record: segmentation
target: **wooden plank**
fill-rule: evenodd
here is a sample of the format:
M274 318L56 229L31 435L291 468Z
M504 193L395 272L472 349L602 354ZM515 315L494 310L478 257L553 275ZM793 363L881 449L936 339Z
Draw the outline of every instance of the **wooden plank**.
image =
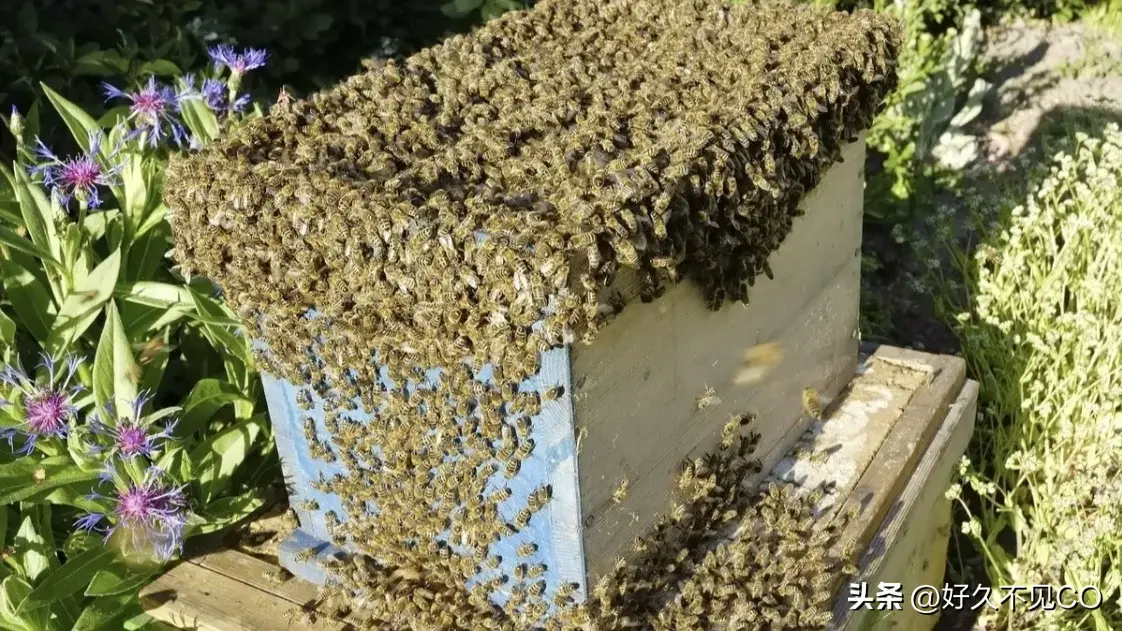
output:
M833 510L851 496L858 482L883 446L896 423L917 393L926 383L929 373L926 365L921 367L886 364L873 357L868 357L857 369L858 374L808 431L796 444L796 453L788 454L773 468L771 478L783 482L794 483L806 488L833 487L817 508L825 519L832 518Z
M967 380L928 445L901 493L889 501L882 499L876 503L890 508L865 551L854 584L866 583L870 594L875 594L878 582L901 583L905 600L903 610L886 617L873 618L878 612L863 609L851 610L848 586L840 591L835 607L835 628L851 631L870 629L874 631L921 631L934 627L937 618L914 611L910 605L910 595L917 585L932 585L941 589L951 518L951 505L945 494L954 469L972 437L977 404L978 384Z
M190 562L182 562L141 590L140 599L147 613L157 620L179 628L200 631L342 631L347 628L342 622L326 621L310 626L301 624L298 616L290 615L294 607L291 602L267 592Z
M951 406L960 393L965 382L965 362L961 358L950 356L938 356L893 347L881 346L873 357L880 361L915 366L929 371L930 382L918 391L893 428L882 449L861 478L847 502L858 510L857 516L848 528L848 534L857 540L859 550L867 547L878 526L882 523L891 506L891 499L900 496Z
M804 216L797 218L789 236L770 260L775 279L759 278L752 289L749 305L727 305L716 313L707 309L696 286L686 281L668 290L662 298L647 304L631 304L587 346L573 346L572 363L577 433L585 435L578 466L584 547L591 581L609 568L612 558L666 511L681 461L712 451L730 414L756 413L762 438L758 450L767 472L808 427L811 418L801 415L801 389L811 386L830 399L849 382L857 361L856 327L858 319L862 185L859 171L865 160L862 140L845 148L844 162L829 169L820 184L803 200ZM745 350L765 342L780 342L785 355L782 364L760 383L736 384L736 375L742 370ZM707 386L715 389L720 402L700 410L697 402ZM630 483L629 497L620 505L611 496L625 477Z
M224 549L202 556L189 562L226 577L269 593L278 598L298 606L315 601L319 589L310 583L298 580L288 580L281 583L272 582L264 578L267 572L279 570L278 563L263 560L234 549Z

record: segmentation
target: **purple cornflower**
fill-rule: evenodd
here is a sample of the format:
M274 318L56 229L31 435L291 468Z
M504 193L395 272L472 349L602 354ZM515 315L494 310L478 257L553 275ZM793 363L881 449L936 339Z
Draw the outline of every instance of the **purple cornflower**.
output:
M150 76L146 86L132 93L126 93L108 83L101 84L108 100L122 98L131 102L129 119L137 123L136 133L148 132L148 145L156 147L169 131L176 146L182 146L187 137L187 131L175 115L181 111L181 100L192 95L180 93L171 87L159 84Z
M106 514L92 513L79 518L73 523L77 528L89 532L101 530L100 525L103 520L110 521L110 526L103 531L106 542L114 533L120 533L124 543L140 553L151 549L159 559L166 561L182 549L183 532L187 522L186 512L187 502L184 490L186 486L175 486L167 483L164 472L153 465L145 470L141 481L120 478L110 461L101 477L102 483L109 482L114 483L116 492L113 497L106 497L95 492L86 497L92 500L108 500L114 508Z
M0 383L13 389L8 399L0 400L0 404L13 405L18 397L23 419L19 426L5 430L0 435L7 439L10 447L14 447L14 436L21 434L27 439L17 453L27 455L34 450L37 440L52 437L62 438L67 435L70 421L78 411L72 402L85 389L79 384L71 384L72 379L82 359L72 356L67 359L65 377L62 371L56 371L56 360L44 354L40 365L48 370L48 379L45 385L38 384L18 368L7 366L0 373Z
M269 55L265 50L248 48L238 54L233 47L226 45L221 45L208 49L208 54L217 68L224 66L229 68L234 75L240 76L247 72L264 66Z
M142 416L142 410L151 399L150 394L142 393L134 399L128 415L117 419L111 403L106 405L106 409L99 412L90 420L89 426L92 432L103 439L108 439L109 445L104 447L96 444L89 446L90 450L96 454L106 454L108 458L117 457L127 460L139 455L150 457L163 441L171 440L176 421L172 421L161 428L155 427ZM101 418L116 419L108 422Z
M242 112L250 102L250 95L241 95L236 97L231 104L230 97L230 89L227 83L218 79L208 78L203 81L201 88L197 92L211 110L217 114ZM193 75L185 75L184 80L189 90L196 92Z
M107 169L102 167L97 158L101 143L101 134L91 130L88 135L88 151L76 157L61 159L48 148L40 139L36 138L35 155L40 159L39 163L28 167L29 174L42 176L44 185L50 188L53 194L59 201L60 205L65 206L75 197L84 202L91 208L98 208L101 202L98 192L98 186L114 186L120 182L120 172L124 165L115 160L120 147L115 148L107 158L114 165Z

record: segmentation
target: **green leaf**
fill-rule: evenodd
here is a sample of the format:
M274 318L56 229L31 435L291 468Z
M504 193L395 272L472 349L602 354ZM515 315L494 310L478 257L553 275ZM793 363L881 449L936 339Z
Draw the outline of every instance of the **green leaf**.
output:
M125 164L121 172L121 177L125 199L122 209L126 227L126 233L135 234L136 228L141 222L147 202L148 193L144 177L144 161L140 155L134 154Z
M114 295L128 302L162 309L175 308L194 309L194 302L190 291L184 286L158 282L146 281L138 281L127 283L119 283L114 290Z
M73 627L72 631L97 631L105 629L118 628L117 621L129 612L125 607L136 597L133 593L102 597L95 600L85 608Z
M3 484L0 488L0 505L32 499L40 495L45 495L60 487L96 480L101 473L97 470L85 471L70 461L69 457L63 457L66 463L48 464L46 460L39 462L40 466L25 476L3 476ZM38 481L34 479L37 473L44 478Z
M117 209L108 209L88 214L83 221L83 229L90 241L95 241L99 240L105 236L107 229L107 224L110 219L119 216L120 211Z
M203 333L211 342L220 351L241 361L248 366L253 366L253 360L249 346L245 339L237 335L225 327L213 325L203 322ZM217 318L230 318L229 313L221 304L212 299L205 296L197 290L192 288L191 291L197 314L202 317Z
M70 345L83 334L96 319L99 312L112 295L120 273L121 254L120 250L116 250L85 278L76 284L59 311L46 346L49 353L58 353Z
M242 463L264 428L265 416L261 414L235 424L199 444L191 454L191 459L195 464L203 502L208 502L227 485L237 466Z
M219 134L219 124L217 118L201 98L181 99L181 111L184 121L192 133L205 145L217 138Z
M166 223L161 223L134 238L132 245L130 246L128 268L125 275L125 280L143 281L154 277L164 260L170 244L170 226Z
M137 238L160 225L165 224L164 220L168 210L166 205L161 202L154 205L152 209L148 212L140 226L136 230L134 238ZM170 235L170 226L168 233Z
M18 201L13 200L0 200L0 219L14 226L22 226L23 222Z
M257 489L253 489L237 496L222 498L209 503L206 507L206 522L194 528L192 534L197 535L209 534L221 530L249 517L265 503L265 499L261 491Z
M35 515L26 515L23 520L13 543L13 547L24 577L32 584L51 569L51 562L54 557L55 551L47 542L40 529Z
M115 48L105 50L96 50L81 56L75 62L75 74L109 77L124 74L128 71L129 62Z
M164 58L144 63L137 72L142 75L146 75L151 74L164 77L177 77L182 74L178 66L174 63Z
M17 613L47 606L75 593L84 591L96 573L114 558L115 551L107 546L98 546L67 560L59 569L53 571L34 587L34 591L18 606Z
M98 125L107 129L113 127L129 116L130 108L128 105L121 105L108 109L97 121ZM111 146L115 146L114 139L111 134L110 139Z
M93 380L93 388L96 400L102 408L112 400L116 410L128 410L138 391L139 372L115 302L110 300L106 308L106 320L94 359Z
M17 327L16 323L2 311L0 311L0 349L2 349L13 346L14 344Z
M236 386L227 382L214 379L204 379L197 382L185 399L182 406L183 410L176 428L176 434L180 436L188 436L199 430L204 428L218 410L225 406L240 401L248 400Z
M84 471L96 472L104 469L104 463L98 458L92 455L89 451L88 446L83 439L82 435L75 431L72 431L67 434L65 441L67 446L67 451L77 466Z
M56 257L46 250L26 239L19 236L16 232L0 226L0 244L8 246L44 260L61 269L62 266Z
M49 253L56 261L61 251L59 239L54 220L55 208L39 186L31 182L25 171L17 166L13 173L15 184L14 188L20 204L22 216L32 242L41 249Z
M12 308L20 323L41 343L46 343L55 314L54 304L48 289L28 270L12 260L0 256L0 279L12 304Z
M146 337L149 333L159 331L165 327L185 317L190 309L163 307L154 307L132 303L126 301L121 304L121 316L128 339L135 339Z
M99 483L96 479L86 482L70 484L55 489L41 498L41 501L48 502L53 505L62 505L74 507L86 512L104 514L112 508L106 500L91 499L87 497Z
M120 563L109 568L103 569L96 574L85 591L85 596L109 596L133 592L148 583L160 570L139 573L130 571Z
M12 575L5 578L0 584L0 614L10 622L18 623L22 622L16 613L16 607L32 592L32 586L20 576Z
M91 258L96 258L96 254L83 247L84 236L81 227L75 223L67 223L62 233L63 253L63 259L71 266L68 275L71 286L76 285L89 275Z
M186 450L180 446L167 451L161 455L156 464L159 469L166 472L175 479L182 480L189 480L194 479L194 468Z

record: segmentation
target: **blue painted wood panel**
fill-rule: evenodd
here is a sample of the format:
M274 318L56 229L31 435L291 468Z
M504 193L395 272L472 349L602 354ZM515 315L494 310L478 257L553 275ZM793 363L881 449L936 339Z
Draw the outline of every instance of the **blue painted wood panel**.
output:
M521 532L492 544L491 551L504 559L498 570L486 570L466 586L503 574L513 576L514 567L522 562L546 564L549 592L564 583L577 583L580 587L574 597L579 601L587 595L586 574L577 471L578 459L574 425L569 346L565 346L543 353L540 372L522 383L523 389L534 389L541 393L550 386L563 386L563 394L554 401L542 401L542 412L532 420L533 453L523 461L518 475L506 481L501 470L491 477L486 494L508 486L513 496L498 507L503 518L511 522L534 490L544 484L552 485L552 499ZM325 514L333 510L342 521L348 518L338 497L311 488L320 475L349 474L342 466L325 463L313 457L303 429L305 415L312 417L319 436L332 450L338 450L325 427L324 403L307 384L294 384L263 373L262 380L284 475L292 494L290 502L297 514L300 526L279 548L280 564L301 579L322 585L328 577L317 561L342 551L331 545ZM528 558L519 559L514 549L525 542L537 543L538 551ZM511 582L492 593L492 601L501 606L510 595ZM308 411L302 410L296 399L304 390L312 395L313 407ZM315 546L317 557L303 563L296 560L297 552ZM491 377L491 368L487 364L475 378L486 383ZM370 422L370 415L363 410L347 415L361 422ZM318 503L317 511L307 510L303 503L310 498ZM428 371L429 383L439 378L440 368Z

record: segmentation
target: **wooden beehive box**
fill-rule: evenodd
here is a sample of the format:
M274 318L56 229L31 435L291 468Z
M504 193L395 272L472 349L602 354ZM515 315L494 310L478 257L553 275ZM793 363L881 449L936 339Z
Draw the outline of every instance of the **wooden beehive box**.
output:
M828 401L848 383L856 364L864 157L863 140L845 147L844 161L831 168L803 202L805 215L796 219L791 234L770 260L774 278L756 281L748 304L731 304L710 312L696 287L684 282L651 303L633 302L587 346L578 343L549 351L534 385L541 390L561 384L563 393L534 420L533 438L542 451L531 456L511 485L519 496L546 482L553 484L553 500L528 534L499 546L496 552L514 564L516 543L531 540L539 545L538 559L548 566L554 580L584 584L611 565L612 560L666 508L682 461L709 453L719 440L721 428L732 414L754 412L761 437L759 451L766 471L805 429L811 419L802 408L802 389L814 388ZM293 557L301 550L330 540L324 512L341 510L337 500L311 487L320 474L331 476L339 470L314 459L305 438L297 385L265 375L263 381L278 448L303 526L282 549L284 566L305 579L321 582L326 577L313 560L298 563ZM749 348L776 342L783 350L783 360L759 380L745 379L754 368L745 361ZM629 483L628 497L620 504L612 496L625 478ZM712 404L698 405L707 387L715 392ZM312 415L324 433L321 403ZM303 500L316 500L318 511L304 510ZM335 553L324 544L323 555Z
M503 605L516 564L534 563L551 590L575 584L578 600L633 539L669 510L681 462L711 452L731 416L753 415L765 471L807 427L803 391L829 401L849 382L856 360L865 129L895 83L893 25L871 13L841 14L805 7L655 0L545 1L533 10L495 20L476 32L350 80L305 102L287 103L199 155L170 165L168 188L178 260L215 280L255 330L265 358L284 357L263 380L278 447L300 527L281 548L281 564L307 581L328 580L318 561L346 550L438 567ZM378 537L333 532L328 516L356 527L371 523ZM346 436L338 412L355 397L365 404L347 413ZM782 359L758 362L759 348L781 349Z
M907 596L920 585L942 588L951 521L951 502L944 494L972 433L978 393L977 383L965 378L965 363L960 359L883 346L864 349L854 378L819 422L815 422L769 474L770 481L792 484L803 490L816 487L827 478L833 490L824 498L819 519L827 523L845 506L859 506L859 516L846 527L845 535L859 540L859 575L833 585L833 629L844 631L932 630L938 617L914 611ZM179 627L211 631L241 631L363 628L360 612L352 612L345 622L333 620L330 606L312 585L298 579L270 583L266 576L277 569L269 545L254 544L256 535L272 539L283 527L283 515L252 523L253 537L235 536L233 545L194 556L142 590L141 599L152 617ZM849 585L865 583L874 595L879 581L901 584L905 598L899 611L854 610ZM300 624L298 608L317 609L322 615L315 625ZM755 598L744 590L744 599Z

